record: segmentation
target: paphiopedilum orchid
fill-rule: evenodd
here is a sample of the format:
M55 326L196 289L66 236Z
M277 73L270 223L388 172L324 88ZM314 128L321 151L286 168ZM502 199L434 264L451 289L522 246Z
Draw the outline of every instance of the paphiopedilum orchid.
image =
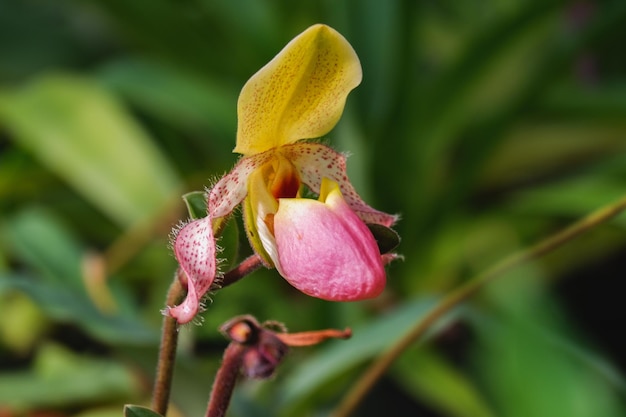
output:
M216 276L216 247L213 229L220 219L227 217L239 204L243 205L246 230L251 245L267 267L275 267L288 282L303 293L326 300L353 301L376 297L385 287L384 261L368 223L389 227L397 220L396 216L377 211L364 203L348 180L344 156L325 145L302 140L322 137L333 128L341 116L348 93L360 83L362 74L358 57L346 39L330 27L319 24L309 28L295 38L271 61L251 78L242 89L238 102L238 119L237 142L234 151L243 155L234 168L208 191L207 216L189 223L178 231L173 245L176 257L187 278L187 297L179 306L168 308L168 313L182 324L192 320L198 311L200 298L210 289ZM320 197L316 200L303 197L303 186Z

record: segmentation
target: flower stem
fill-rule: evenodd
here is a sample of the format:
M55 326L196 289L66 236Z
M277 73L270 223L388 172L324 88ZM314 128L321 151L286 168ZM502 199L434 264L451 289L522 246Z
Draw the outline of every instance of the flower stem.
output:
M206 413L206 417L221 417L225 416L237 379L239 376L242 363L243 354L245 351L245 346L239 343L231 342L225 350L222 363L216 375L213 385Z
M222 288L232 284L236 282L245 276L255 271L261 267L262 263L261 258L255 254L250 256L244 260L237 266L229 271L225 273L220 284Z
M459 304L466 300L495 278L500 277L506 272L529 261L536 259L558 248L589 230L612 219L626 209L626 195L616 202L601 208L560 231L529 248L512 254L475 277L446 296L425 316L420 320L396 343L389 350L385 352L365 371L363 375L353 386L333 413L333 417L348 417L378 380L395 360L411 345L421 338L432 324Z
M176 319L164 314L163 320L161 341L159 353L155 380L151 405L151 409L165 417L168 407L175 361L175 357L178 339L178 327ZM184 291L180 282L178 275L183 272L179 269L168 291L165 306L176 305L184 298Z
M152 410L164 416L167 412L172 382L178 338L178 325L176 320L170 316L164 315L163 322L160 347L155 380L151 405ZM253 255L244 260L236 267L226 273L223 278L222 287L229 285L260 268L262 264L260 257ZM178 269L175 278L168 291L165 306L178 305L185 296L185 291L180 282L181 278L182 270Z

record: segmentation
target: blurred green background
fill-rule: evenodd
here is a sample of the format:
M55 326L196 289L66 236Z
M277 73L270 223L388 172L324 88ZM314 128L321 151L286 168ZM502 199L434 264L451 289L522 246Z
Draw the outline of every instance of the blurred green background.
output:
M349 40L362 60L364 82L350 95L343 118L328 137L335 148L350 153L349 174L358 191L374 207L403 215L397 227L405 260L389 266L387 291L377 300L348 304L322 302L296 292L274 271L260 271L213 296L202 325L182 328L171 415L202 416L225 341L216 328L231 316L247 313L285 323L291 331L351 326L354 338L293 351L273 380L239 384L230 412L232 416L322 416L334 407L371 359L389 346L439 298L499 259L527 246L626 193L626 7L625 1L442 0L438 1L310 0L0 0L0 416L118 416L124 403L149 403L164 296L176 266L168 245L169 230L187 216L180 195L202 189L235 164L236 98L245 81L297 34L317 21L333 26ZM626 416L624 305L620 284L626 276L626 219L623 215L542 259L508 274L442 321L423 343L408 350L379 383L355 415L475 417ZM244 239L238 256L249 253Z

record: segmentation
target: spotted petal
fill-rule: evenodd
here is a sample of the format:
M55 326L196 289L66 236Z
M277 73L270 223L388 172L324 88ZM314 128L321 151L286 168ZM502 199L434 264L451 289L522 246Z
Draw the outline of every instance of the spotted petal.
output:
M294 164L304 183L314 192L319 194L323 178L327 178L339 184L340 189L347 204L365 223L372 223L390 227L398 220L398 216L385 213L374 209L363 201L349 181L346 170L346 160L344 156L325 145L314 143L298 143L286 146L280 149L284 156Z
M188 223L177 234L174 245L174 252L179 264L187 278L187 294L185 299L180 305L168 308L167 313L181 324L189 323L198 312L201 300L213 283L216 273L216 251L211 222L211 216Z
M242 90L238 102L238 120L237 143L234 151L246 155L260 153L273 148L303 139L321 137L333 128L341 116L348 93L360 83L362 76L360 63L356 54L345 38L333 29L325 25L317 24L309 28L295 38L270 62L249 79Z
M243 201L247 194L249 177L254 171L268 161L273 157L273 151L269 151L261 154L241 158L232 170L221 178L212 188L209 192L208 203L208 211L210 216L214 218L222 217L231 213L237 205Z

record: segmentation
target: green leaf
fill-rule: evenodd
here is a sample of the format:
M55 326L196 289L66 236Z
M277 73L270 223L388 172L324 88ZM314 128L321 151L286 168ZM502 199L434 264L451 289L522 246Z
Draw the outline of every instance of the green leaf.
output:
M84 294L52 283L46 283L24 275L8 275L0 273L0 291L13 290L18 290L29 296L44 313L51 318L58 321L75 323L95 338L108 344L112 343L126 345L154 345L158 340L158 332L134 317L106 314L98 310Z
M240 230L239 223L233 218L219 218L218 220L227 223L220 225L221 229L221 233L219 237L218 244L221 249L219 256L220 260L224 260L220 265L220 269L223 271L227 271L235 266L240 260Z
M326 347L313 357L297 367L285 380L284 385L281 390L283 406L291 406L310 397L313 393L329 381L351 369L388 348L407 332L410 327L424 316L435 304L436 300L423 298L410 301L395 310L353 330L353 337L348 340L329 342ZM451 313L431 328L430 333L435 333L457 314Z
M623 177L624 158L618 161L626 148L623 138L623 134L626 124L623 120L612 122L593 120L586 121L581 117L576 121L567 123L559 122L536 122L519 125L503 138L503 142L497 151L483 169L483 186L489 188L506 186L549 178L560 172L577 172L581 166L594 166L609 165L612 159L616 159L616 166L621 165Z
M398 234L393 230L387 227L377 224L367 224L367 226L374 237L377 243L379 250L381 254L385 254L390 252L398 246L400 242L400 238Z
M77 406L81 404L128 400L140 393L140 381L132 371L112 358L104 359L75 354L58 345L46 344L38 350L32 370L0 374L0 403L4 407L19 413L30 410L57 407Z
M124 417L162 417L160 414L146 407L141 406L137 405L124 405Z
M533 189L518 193L509 203L510 209L524 214L577 217L582 216L604 205L611 203L624 195L624 181L599 175L587 175L576 178L571 178L537 187ZM626 224L626 215L622 214L612 221L622 225Z
M489 295L498 301L498 309L489 316L475 317L476 342L471 358L485 389L499 415L514 417L523 417L564 415L574 417L592 416L614 417L623 416L623 401L626 385L623 378L616 369L588 348L584 339L570 335L569 326L562 320L565 316L556 304L542 294L537 286L533 289L527 287L532 271L516 278L513 282L503 281L496 283L489 290ZM514 302L518 306L510 308Z
M100 71L99 78L107 85L143 109L175 125L185 127L199 127L205 130L217 130L231 134L236 126L236 99L239 87L228 89L224 85L174 68L139 60L127 60L113 62Z
M416 397L433 408L442 411L444 415L452 417L491 417L495 416L485 398L482 397L478 388L472 381L455 368L442 357L431 350L421 349L405 352L392 367L394 377L401 382L401 386L410 392Z
M30 275L21 273L0 272L0 287L20 291L29 296L46 315L58 320L75 323L83 328L90 334L106 343L139 344L152 344L158 340L157 332L130 314L121 314L105 313L97 308L85 289L81 268L83 253L75 238L63 227L62 223L47 211L42 209L32 209L23 211L2 225L2 230L12 245L14 256L35 272Z
M75 239L62 224L59 219L54 217L50 212L42 209L28 209L22 211L3 224L4 228L2 232L6 235L7 240L12 243L12 249L17 257L41 273L47 281L57 283L69 289L84 293L84 284L82 280L81 265L83 253Z
M406 33L405 18L400 2L390 1L365 0L359 2L359 7L354 7L355 3L345 2L338 2L335 9L343 14L343 25L335 27L347 37L359 53L359 57L367 74L358 90L365 99L360 103L364 108L365 120L369 129L377 130L381 128L381 121L390 115L394 110L397 88L398 76L406 69L402 47L406 41L403 37ZM377 27L376 32L368 29L373 27Z
M25 87L9 91L0 91L0 121L16 143L28 149L52 171L61 177L92 203L120 225L127 226L155 215L174 199L178 192L179 180L169 163L144 131L129 115L113 96L97 84L87 79L63 75L55 75L42 78Z
M195 191L184 194L182 197L185 203L188 210L189 215L192 220L195 220L203 218L207 216L207 197L206 192L202 191Z
M570 85L563 85L556 88L552 89L545 99L542 104L542 110L552 114L556 113L562 116L565 115L573 117L577 120L583 119L594 120L612 118L623 121L623 116L626 111L626 86L623 81L615 83L609 83L605 82L592 88L581 88L580 84Z

